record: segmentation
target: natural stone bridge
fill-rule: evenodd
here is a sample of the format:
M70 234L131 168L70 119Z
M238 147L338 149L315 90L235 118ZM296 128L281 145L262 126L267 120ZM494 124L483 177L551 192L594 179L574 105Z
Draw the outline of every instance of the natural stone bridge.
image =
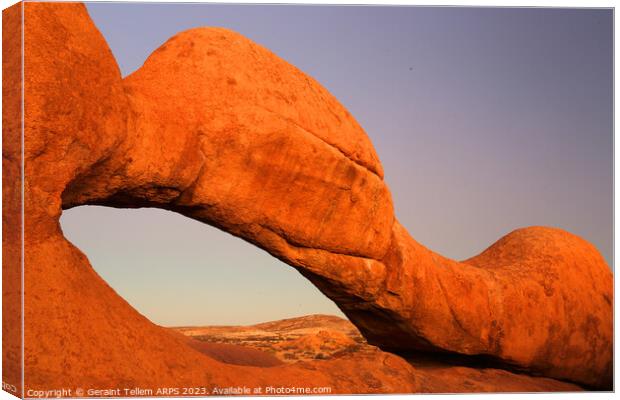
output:
M160 358L169 366L203 365L190 355L164 356L158 347L178 347L116 295L94 272L83 255L64 239L58 223L62 209L88 204L130 208L159 207L199 220L249 241L296 268L341 308L372 345L405 356L420 352L461 356L598 388L612 385L612 274L598 251L586 241L556 228L532 227L513 231L476 257L462 262L450 260L419 245L397 221L379 159L367 135L347 110L320 84L268 50L229 30L212 28L193 29L174 36L152 54L138 71L122 80L110 50L81 5L27 3L25 23L25 266L26 372L36 383L51 383L61 372L77 384L84 375L95 382L136 381L129 358L137 357L152 376L162 382L185 379L159 372ZM19 172L19 136L5 135L4 163L7 174ZM18 188L5 183L5 196L18 196ZM203 376L192 366L191 378ZM78 360L85 351L91 359Z

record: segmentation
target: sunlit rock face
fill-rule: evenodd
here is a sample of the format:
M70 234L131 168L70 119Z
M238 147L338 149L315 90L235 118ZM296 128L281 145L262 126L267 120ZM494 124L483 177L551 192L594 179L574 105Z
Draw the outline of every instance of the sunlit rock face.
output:
M58 222L62 209L87 204L134 208L147 206L165 208L218 227L259 246L300 271L341 308L371 344L411 359L419 352L461 356L466 360L483 357L496 367L510 368L599 388L609 388L612 380L612 274L598 251L584 240L558 229L535 227L516 230L476 257L462 262L451 261L417 244L395 218L391 198L378 157L366 134L344 107L317 82L266 49L240 35L222 28L201 28L179 33L154 52L140 69L123 80L111 52L81 4L26 3L25 8L25 203L26 377L29 385L105 385L117 382L145 385L245 384L258 385L276 381L305 386L331 385L337 393L380 393L440 390L451 367L429 381L415 378L420 371L393 353L379 352L377 357L356 356L246 371L243 366L223 364L191 348L184 340L153 324L130 307L92 269L85 256L64 238ZM571 390L572 385L520 376L506 387L504 376L481 390ZM3 153L10 162L20 137L6 135Z

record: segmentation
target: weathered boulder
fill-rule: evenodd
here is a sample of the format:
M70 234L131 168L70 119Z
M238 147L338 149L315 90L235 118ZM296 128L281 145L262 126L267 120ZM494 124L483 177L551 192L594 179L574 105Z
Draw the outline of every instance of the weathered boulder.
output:
M122 81L111 53L81 4L26 3L25 205L26 375L29 386L106 385L118 382L129 385L269 385L275 380L301 386L333 386L338 393L406 392L423 390L412 366L397 356L386 354L363 361L346 359L261 369L218 363L139 315L93 271L84 255L63 238L58 222L61 209L90 203L118 207L162 207L213 225L256 244L296 268L339 305L372 344L408 356L417 351L486 357L496 364L600 388L611 384L612 350L612 274L592 245L561 230L531 227L510 234L477 257L461 263L441 257L415 242L395 219L390 194L384 182L382 168L366 134L347 111L315 81L264 48L229 30L209 28L195 29L178 34L151 55L142 68ZM15 144L18 136L4 141ZM523 383L522 390L535 390Z
M519 229L502 238L478 256L462 262L447 259L421 246L410 237L403 227L395 223L392 244L383 260L388 270L385 288L369 308L351 312L349 316L370 341L392 351L405 355L411 350L479 356L497 365L526 369L533 373L574 381L594 387L610 387L612 382L613 338L612 306L613 302L613 277L600 253L588 242L560 229L537 227ZM379 324L371 320L373 315L385 315L394 324Z

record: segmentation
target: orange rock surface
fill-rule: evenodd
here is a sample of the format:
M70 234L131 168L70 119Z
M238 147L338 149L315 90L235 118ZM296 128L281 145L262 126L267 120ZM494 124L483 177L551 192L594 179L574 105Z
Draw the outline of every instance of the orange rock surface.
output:
M341 308L372 345L408 357L419 351L487 358L498 367L515 367L533 374L572 381L592 388L610 388L612 364L612 274L596 249L588 243L559 229L536 227L514 231L476 257L461 263L439 256L415 242L396 219L379 160L366 134L350 115L320 84L266 49L233 32L217 28L194 29L176 35L154 52L139 70L123 80L111 52L80 3L25 3L25 227L25 379L27 388L132 386L157 387L260 385L332 386L334 393L402 393L420 391L454 391L455 380L444 379L446 374L472 373L504 378L463 390L576 390L576 385L501 371L495 375L464 367L446 366L442 369L416 367L390 352L263 368L224 364L190 347L185 340L148 321L123 300L95 272L84 255L64 238L58 222L62 209L90 203L118 207L162 207L207 223L248 240L298 269ZM14 129L4 134L3 163L20 144ZM16 182L18 169L8 168L4 181ZM3 222L13 218L16 208L4 206ZM9 56L20 48L2 36ZM9 108L2 117L15 121L17 111ZM14 186L4 184L5 197Z
M3 40L2 52L3 56L2 104L3 108L2 124L3 128L2 187L3 210L2 229L2 352L2 373L5 390L17 395L21 388L22 354L21 340L22 336L21 290L22 286L21 274L22 268L21 245L22 241L21 196L21 168L22 164L21 147L22 115L21 111L22 99L22 87L20 83L22 74L22 55L19 41L15 40L9 41ZM15 6L3 11L3 38L21 38L22 32L20 8Z

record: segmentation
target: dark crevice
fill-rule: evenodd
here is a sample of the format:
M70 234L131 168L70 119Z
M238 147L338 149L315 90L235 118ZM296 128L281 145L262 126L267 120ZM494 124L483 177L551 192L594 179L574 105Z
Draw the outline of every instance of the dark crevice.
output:
M611 388L604 389L587 386L583 384L568 380L562 380L555 378L550 378L546 375L519 366L505 361L493 356L482 354L468 355L442 351L439 349L432 352L426 351L405 351L401 349L393 349L382 347L383 351L389 352L401 357L414 367L421 368L464 367L480 370L489 369L495 369L504 370L515 374L532 376L530 377L553 379L570 383L578 386L588 391L604 391L611 390Z

